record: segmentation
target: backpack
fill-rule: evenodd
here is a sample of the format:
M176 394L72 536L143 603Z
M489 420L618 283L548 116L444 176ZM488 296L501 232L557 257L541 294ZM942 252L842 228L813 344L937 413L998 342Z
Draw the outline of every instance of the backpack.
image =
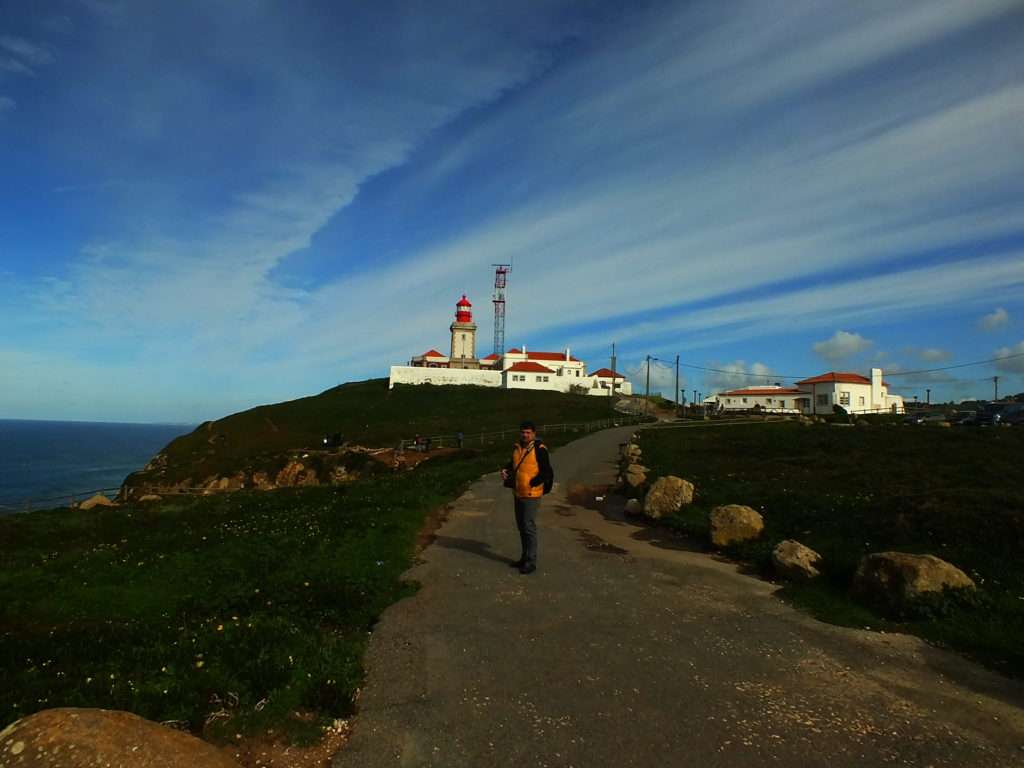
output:
M548 471L543 479L543 492L545 495L551 492L554 481L554 471L550 461L550 454L547 450L546 446L543 446L548 456Z

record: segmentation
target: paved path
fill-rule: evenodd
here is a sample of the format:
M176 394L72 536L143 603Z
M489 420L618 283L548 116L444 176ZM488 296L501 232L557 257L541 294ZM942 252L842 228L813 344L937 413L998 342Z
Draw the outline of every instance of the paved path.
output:
M367 659L368 675L350 744L335 760L336 768L387 766L744 766L986 766L1024 766L1024 687L910 637L838 628L814 621L773 597L774 585L738 573L733 565L658 540L658 532L625 522L606 501L593 510L570 503L564 490L576 484L607 484L613 479L615 450L628 428L595 434L553 453L558 482L541 511L539 572L526 577L507 566L519 553L510 500L495 474L481 479L457 502L449 519L408 576L424 585L418 595L388 608L373 635Z

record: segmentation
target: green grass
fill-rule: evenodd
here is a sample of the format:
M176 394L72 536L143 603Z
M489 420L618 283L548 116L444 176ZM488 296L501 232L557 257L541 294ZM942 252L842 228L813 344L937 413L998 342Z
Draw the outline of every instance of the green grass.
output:
M351 713L368 632L384 608L415 589L399 577L411 564L417 535L429 513L458 496L471 480L505 463L507 446L468 451L429 460L414 471L367 478L351 485L176 498L153 505L79 511L55 510L0 518L0 593L6 597L0 607L0 721L7 722L41 709L59 706L103 707L128 710L157 721L175 720L213 740L275 727L299 740L316 735L324 721ZM572 435L551 435L550 445L563 443Z
M1024 676L1024 490L1019 479L1024 452L1024 430L947 429L879 424L869 427L804 426L789 422L677 430L647 430L643 434L644 461L656 475L675 474L696 483L695 504L665 523L691 536L707 537L707 514L714 506L727 503L749 504L763 514L767 531L760 540L735 547L730 553L769 573L771 548L780 540L793 537L818 551L824 558L823 579L809 585L787 587L781 594L823 619L855 626L896 627L964 652L1013 675ZM878 615L849 598L849 584L862 555L886 550L935 554L965 570L979 585L978 597L968 601L943 599L917 607L898 622Z
M472 446L474 434L515 429L521 419L530 418L539 425L584 422L608 417L611 408L605 398L549 392L466 386L397 386L390 391L384 378L342 385L321 394L279 404L262 406L200 425L196 430L171 442L164 450L168 466L160 473L135 473L128 482L135 485L175 483L190 478L197 483L211 476L226 475L245 468L280 469L283 452L319 446L324 433L342 433L349 442L369 446L394 446L399 439L422 435L453 435L462 430Z

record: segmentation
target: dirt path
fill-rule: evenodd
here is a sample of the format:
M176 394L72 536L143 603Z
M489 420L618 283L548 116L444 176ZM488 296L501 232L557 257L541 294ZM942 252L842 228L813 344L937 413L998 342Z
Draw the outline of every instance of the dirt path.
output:
M541 512L539 572L525 577L507 566L519 553L510 500L495 474L478 481L456 504L454 511L409 577L422 582L421 592L387 610L373 635L368 656L368 676L350 743L334 761L337 768L384 766L765 766L1024 766L1024 686L906 636L843 629L816 622L773 598L774 585L737 573L735 566L658 541L657 534L627 522L604 502L591 509L571 502L565 489L611 483L616 448L629 428L596 433L553 454L559 482Z

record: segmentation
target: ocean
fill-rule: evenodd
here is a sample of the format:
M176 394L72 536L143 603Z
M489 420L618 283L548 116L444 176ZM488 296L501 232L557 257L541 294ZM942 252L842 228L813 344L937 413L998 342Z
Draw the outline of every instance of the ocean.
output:
M38 507L36 500L84 494L89 491L120 486L127 475L140 469L171 440L194 429L191 425L103 423L54 421L0 420L0 514L23 507L26 499L33 500L33 508Z

